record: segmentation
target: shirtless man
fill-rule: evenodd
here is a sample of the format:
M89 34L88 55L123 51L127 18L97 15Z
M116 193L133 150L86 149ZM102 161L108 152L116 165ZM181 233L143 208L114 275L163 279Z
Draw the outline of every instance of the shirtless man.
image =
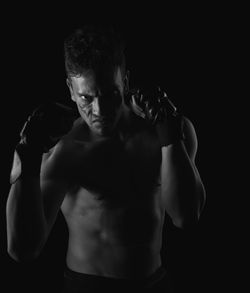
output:
M17 261L31 260L38 257L49 235L60 208L65 218L69 232L69 237L66 264L64 292L98 292L107 288L119 292L134 289L156 290L168 286L165 271L162 266L160 252L162 244L162 230L166 211L175 225L184 229L197 223L205 201L205 191L195 164L195 157L197 149L197 140L194 127L190 120L178 114L164 92L157 90L151 96L138 91L128 96L128 74L125 68L125 60L121 43L113 32L86 27L75 32L65 41L65 61L68 85L72 100L76 103L78 117L74 119L67 107L54 103L40 107L30 116L21 133L21 140L16 149L11 176L11 187L7 203L7 221L8 253Z

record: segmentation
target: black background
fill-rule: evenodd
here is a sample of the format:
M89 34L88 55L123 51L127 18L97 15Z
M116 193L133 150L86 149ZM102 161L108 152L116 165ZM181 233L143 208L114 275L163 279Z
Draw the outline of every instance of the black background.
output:
M149 6L146 14L143 6L136 12L133 6L126 10L119 24L114 21L112 12L101 19L114 24L123 34L127 44L127 65L130 72L132 85L139 82L156 84L162 86L195 126L199 142L196 163L206 189L207 197L206 205L197 228L193 231L180 231L170 226L166 228L167 234L164 245L163 262L172 271L180 292L225 292L225 286L231 288L230 274L234 261L233 244L238 232L228 205L232 200L233 188L227 175L230 168L227 143L229 137L230 103L228 76L232 65L233 48L234 20L228 16L226 11L217 7L182 7L173 9L168 8L151 10ZM1 187L0 248L1 286L7 285L5 292L15 292L16 288L30 292L59 292L63 275L64 261L67 244L67 232L63 216L59 215L48 241L39 259L31 263L25 264L17 263L8 256L6 249L6 232L5 207L9 189L9 172L11 167L13 150L17 141L19 132L28 114L44 99L54 99L69 102L70 97L66 86L63 59L63 39L74 28L81 24L93 22L98 18L94 9L76 7L68 12L66 7L51 11L49 7L35 7L19 10L16 6L14 15L12 9L5 10L8 16L2 25L1 42L2 51L1 56L2 71L1 126L2 131L1 146ZM119 6L114 16L119 16Z

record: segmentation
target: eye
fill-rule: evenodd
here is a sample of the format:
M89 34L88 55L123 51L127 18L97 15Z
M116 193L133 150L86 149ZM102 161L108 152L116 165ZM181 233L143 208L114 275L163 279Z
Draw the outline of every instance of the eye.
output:
M110 95L112 99L113 96L113 98L118 97L120 96L120 92L116 89L112 90L114 91L111 91Z
M87 95L80 95L80 97L82 101L82 102L86 103L90 103L92 101L92 97L91 97Z

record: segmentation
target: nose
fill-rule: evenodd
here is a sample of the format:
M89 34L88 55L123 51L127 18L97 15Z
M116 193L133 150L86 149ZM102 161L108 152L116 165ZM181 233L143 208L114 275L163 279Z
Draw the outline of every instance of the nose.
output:
M95 97L92 103L92 110L93 114L97 116L101 116L102 115L101 106L100 99L97 97Z
M96 116L107 116L109 113L110 108L112 108L108 100L103 97L95 97L92 102L92 114Z

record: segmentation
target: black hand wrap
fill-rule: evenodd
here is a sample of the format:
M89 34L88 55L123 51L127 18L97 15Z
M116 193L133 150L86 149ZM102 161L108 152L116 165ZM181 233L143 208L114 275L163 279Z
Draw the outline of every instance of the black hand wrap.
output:
M15 149L13 165L10 176L10 183L13 184L18 179L21 174L25 176L39 176L41 167L42 155L47 152L59 141L62 136L70 130L77 116L77 112L67 106L53 102L48 102L41 105L33 111L33 113L29 116L20 133L20 140Z
M52 102L48 102L41 105L36 109L33 112L29 117L24 126L20 134L22 144L28 145L30 149L33 148L40 152L48 152L50 148L54 146L58 142L61 137L71 129L73 122L76 117L76 112L72 109L67 106L57 103Z
M158 132L160 127L164 124L165 135L159 135L160 140L162 146L171 144L184 139L183 131L182 127L183 121L182 116L177 110L177 109L170 99L167 96L166 92L157 87L150 90L142 90L138 89L131 91L130 96L130 106L134 113L150 122L150 124L155 125Z

